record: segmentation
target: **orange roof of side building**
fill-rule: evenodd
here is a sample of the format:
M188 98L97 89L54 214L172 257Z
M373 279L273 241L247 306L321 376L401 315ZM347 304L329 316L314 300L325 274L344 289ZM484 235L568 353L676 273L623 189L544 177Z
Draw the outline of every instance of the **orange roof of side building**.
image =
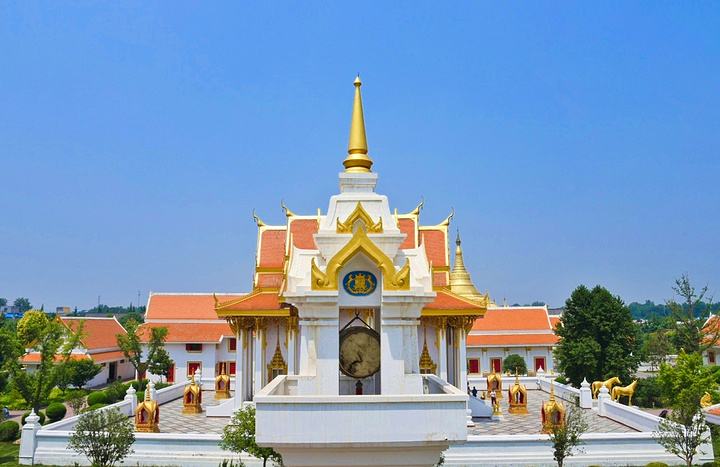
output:
M557 329L557 328L561 321L561 318L558 316L550 316L549 319L553 330Z
M163 327L169 331L166 339L166 343L219 343L223 337L234 337L234 334L227 323L223 322L194 323L176 322L166 322L160 323L155 322L151 323L145 323L140 326L139 330L141 341L146 344L149 340L150 334L152 328Z
M212 293L197 293L193 294L171 293L152 293L149 298L145 318L146 322L157 320L168 320L172 321L183 320L219 320L215 310L215 299ZM216 296L219 301L226 301L240 299L248 294L217 294Z
M485 312L485 307L481 304L467 299L451 292L448 290L441 289L437 290L435 299L424 307L422 313L425 316L437 315L460 314L464 315L473 314L481 314Z
M483 318L476 319L472 329L467 338L467 345L479 347L516 346L529 346L533 345L550 346L557 344L559 338L554 332L554 326L547 312L547 307L490 307Z
M83 323L82 328L81 343L83 347L89 351L104 349L118 348L116 335L127 333L120 323L113 317L108 318L100 317L60 317L61 322L69 329L74 332L78 329L81 323Z

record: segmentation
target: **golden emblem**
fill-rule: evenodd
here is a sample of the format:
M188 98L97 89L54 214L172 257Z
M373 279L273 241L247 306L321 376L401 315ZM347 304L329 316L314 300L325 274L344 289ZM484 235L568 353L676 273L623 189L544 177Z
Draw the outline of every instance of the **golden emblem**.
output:
M350 295L361 296L368 295L375 291L377 284L377 280L373 273L365 271L354 271L356 272L351 272L346 275L343 281L344 288Z

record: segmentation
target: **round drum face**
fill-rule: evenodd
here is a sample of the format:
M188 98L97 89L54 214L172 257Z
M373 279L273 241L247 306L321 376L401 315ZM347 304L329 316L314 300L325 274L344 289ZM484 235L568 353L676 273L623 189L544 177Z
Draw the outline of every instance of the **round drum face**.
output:
M342 373L348 376L359 379L365 378L373 375L380 370L380 344L378 336L376 332L370 329L360 326L347 328L340 335L340 347L339 351L340 369Z

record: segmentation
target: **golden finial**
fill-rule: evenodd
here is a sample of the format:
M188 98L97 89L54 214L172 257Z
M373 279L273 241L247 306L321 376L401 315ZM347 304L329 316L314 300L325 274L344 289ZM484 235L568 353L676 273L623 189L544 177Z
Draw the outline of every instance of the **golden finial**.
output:
M486 297L478 291L473 282L471 277L464 264L460 235L458 229L456 238L455 263L450 274L450 290L455 293L469 299L481 302L486 301Z
M252 214L253 219L258 227L263 227L266 225L257 215L255 209L253 209Z
M281 200L281 207L283 210L287 218L288 217L292 217L296 215L293 211L290 210L284 202L284 200Z
M368 151L365 128L362 101L360 88L362 83L358 74L354 82L355 91L350 133L348 149L348 155L344 161L345 172L358 173L366 173L371 171L372 161L368 155Z

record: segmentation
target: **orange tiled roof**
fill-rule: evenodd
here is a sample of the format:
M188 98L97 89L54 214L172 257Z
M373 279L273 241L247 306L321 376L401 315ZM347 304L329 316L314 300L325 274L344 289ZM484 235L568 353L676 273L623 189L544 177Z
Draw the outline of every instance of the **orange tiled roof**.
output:
M261 288L280 288L284 277L282 273L264 273L258 275L256 287Z
M296 248L307 249L317 249L313 236L318 230L318 224L316 219L290 219L290 231L293 240L293 244Z
M423 230L419 233L426 251L426 254L433 267L439 267L448 266L447 259L447 247L445 233L441 230Z
M398 221L398 227L401 232L406 234L407 236L399 248L403 249L410 249L415 247L415 222L413 219L403 218L399 218Z
M269 229L262 232L261 237L260 248L258 262L258 267L271 268L282 268L284 264L285 254L286 229Z
M277 291L267 291L257 290L252 293L239 299L221 302L216 306L216 312L219 317L245 312L274 312L284 310Z
M21 363L27 364L40 363L41 358L41 354L38 352L34 352L24 355L21 359ZM88 358L88 354L71 354L70 359L73 360L82 360ZM55 355L55 361L59 361L62 360L62 355Z
M211 293L204 294L152 294L149 299L148 306L146 313L146 320L169 319L218 320L218 318L215 312L215 301ZM217 295L218 301L226 301L240 298L246 295L241 294L225 294L223 295Z
M445 287L449 285L448 280L448 273L442 272L434 272L433 275L433 282L432 282L434 287Z
M82 321L83 323L83 335L81 341L82 345L88 350L118 348L116 336L119 334L126 334L125 330L115 318L91 318L69 317L61 317L61 322L72 331L76 331Z
M459 296L449 291L443 290L437 290L435 300L424 307L424 310L465 310L472 311L476 310L480 312L484 310L484 307L476 303Z
M553 330L557 329L557 327L560 323L560 317L558 316L550 316L549 319Z
M112 351L89 354L89 356L94 362L99 363L115 361L120 360L125 358L123 351L117 350L119 351Z
M234 334L227 323L217 322L219 323L145 323L141 325L139 333L143 343L148 342L151 328L160 327L168 328L167 343L216 343L220 341L222 337L234 337Z
M470 334L467 338L467 346L494 346L517 345L553 345L557 343L559 339L555 334L502 334L474 335Z
M475 320L472 331L501 331L540 330L547 331L551 330L547 310L543 307L510 307L506 308L489 308L482 319Z

